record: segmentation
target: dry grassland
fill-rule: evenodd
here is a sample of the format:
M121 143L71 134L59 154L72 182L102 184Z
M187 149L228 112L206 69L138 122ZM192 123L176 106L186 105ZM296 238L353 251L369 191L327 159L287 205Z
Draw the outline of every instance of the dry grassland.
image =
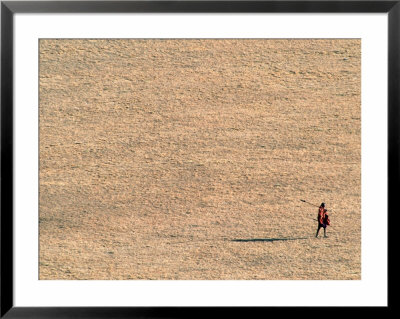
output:
M194 280L239 279L361 279L361 102L360 98L361 40L264 40L260 39L122 40L45 40L40 40L40 205L39 209L40 279L190 279ZM328 228L328 238L315 238L317 209L300 201L304 199L319 205L323 201L336 212L331 214L332 227Z

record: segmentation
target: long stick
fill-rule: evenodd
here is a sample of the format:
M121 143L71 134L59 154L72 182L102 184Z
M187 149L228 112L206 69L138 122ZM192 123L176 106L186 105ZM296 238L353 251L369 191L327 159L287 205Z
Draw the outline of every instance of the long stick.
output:
M319 205L316 205L308 202L302 199L299 200L301 201L315 207L319 207Z
M319 220L317 219L311 218L312 220L317 221ZM331 225L327 225L327 226L332 227Z
M316 205L308 202L302 199L299 200L301 201L315 207L321 207L318 205ZM327 208L327 212L328 211L335 213L336 212L330 209L328 210Z

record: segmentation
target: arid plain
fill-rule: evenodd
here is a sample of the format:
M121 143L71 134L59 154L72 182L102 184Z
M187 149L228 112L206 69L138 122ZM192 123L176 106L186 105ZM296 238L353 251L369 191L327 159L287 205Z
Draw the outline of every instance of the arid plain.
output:
M138 39L91 40L41 39L40 44L40 104L39 279L141 279L150 280L181 279L198 280L241 279L280 280L361 279L361 41L357 39ZM332 226L327 229L328 238L315 238L317 208L300 201L302 199L318 205L322 202L335 211L330 214Z

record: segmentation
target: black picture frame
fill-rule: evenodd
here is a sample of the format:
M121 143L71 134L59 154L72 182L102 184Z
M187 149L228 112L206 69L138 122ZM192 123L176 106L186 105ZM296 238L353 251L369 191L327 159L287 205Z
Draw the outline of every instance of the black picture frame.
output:
M194 308L190 307L81 307L15 307L13 297L13 143L13 29L14 13L90 13L151 12L174 13L225 12L314 13L388 13L388 19L388 219L388 242L389 252L392 247L389 240L394 231L389 230L395 225L396 202L399 186L399 159L400 129L399 124L400 94L400 0L392 1L277 1L1 1L1 263L0 318L11 318L181 318L204 317L208 315L226 316L228 312L244 317L255 317L255 311L261 311L264 316L272 311L277 313L283 311L262 307L239 307L234 309L222 307L213 308L207 307ZM285 315L289 312L298 316L306 315L310 309L306 307L290 307L285 309ZM339 309L330 307L328 311L317 309L316 314L337 316ZM393 303L389 288L388 307L377 307L385 312L389 311ZM359 310L347 308L346 312L352 315L360 315ZM388 288L394 279L388 268ZM388 254L388 266L392 262Z

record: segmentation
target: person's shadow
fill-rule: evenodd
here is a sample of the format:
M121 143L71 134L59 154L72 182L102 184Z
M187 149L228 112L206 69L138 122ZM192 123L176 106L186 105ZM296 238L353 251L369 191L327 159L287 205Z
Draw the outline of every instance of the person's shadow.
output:
M260 238L242 239L234 239L230 241L237 242L266 242L283 241L298 240L309 239L306 237L302 238Z

